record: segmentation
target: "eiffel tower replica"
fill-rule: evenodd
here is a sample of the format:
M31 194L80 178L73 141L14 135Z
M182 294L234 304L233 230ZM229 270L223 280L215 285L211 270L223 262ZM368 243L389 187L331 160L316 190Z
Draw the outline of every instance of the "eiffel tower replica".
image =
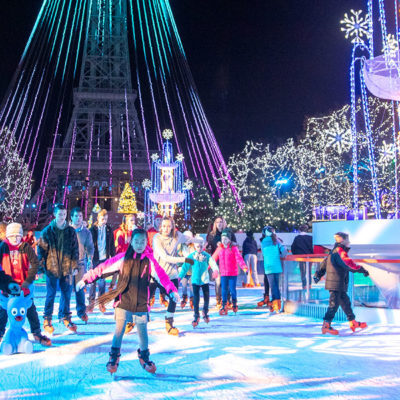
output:
M84 46L79 85L73 96L74 106L72 116L62 146L54 149L51 168L45 198L48 204L44 211L49 210L53 202L66 202L69 210L75 206L80 206L89 213L96 202L102 207L110 211L111 217L116 211L120 195L126 182L139 184L144 177L149 177L149 165L147 161L145 142L135 105L137 94L132 85L127 33L126 11L126 1L116 0L104 0L91 2L88 32Z

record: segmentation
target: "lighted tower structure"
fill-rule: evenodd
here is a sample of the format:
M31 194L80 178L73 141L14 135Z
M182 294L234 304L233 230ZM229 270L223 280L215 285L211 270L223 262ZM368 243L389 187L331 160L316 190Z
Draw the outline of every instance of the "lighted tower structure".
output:
M52 192L56 193L55 200L62 201L70 206L77 204L83 206L86 211L91 209L96 202L112 211L116 211L119 196L126 182L137 182L148 176L149 168L146 157L145 142L135 106L137 94L132 86L127 33L126 1L115 0L90 1L91 6L88 10L88 24L80 75L79 86L74 92L74 108L65 138L61 147L54 149L52 167L49 178L49 187L45 190L50 193L47 197L51 202Z

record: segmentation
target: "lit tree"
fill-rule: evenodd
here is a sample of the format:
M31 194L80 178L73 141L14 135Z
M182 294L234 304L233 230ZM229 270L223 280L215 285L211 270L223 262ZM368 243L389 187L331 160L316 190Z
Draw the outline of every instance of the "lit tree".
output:
M6 128L0 133L0 137L3 139L0 145L0 219L7 220L13 220L22 213L24 205L25 199L30 197L31 183L31 175L27 165L21 156L19 156L17 149L17 144L11 131Z
M207 232L208 226L214 219L215 214L214 207L210 194L206 187L198 185L193 191L193 197L191 203L191 207L192 211L191 216L192 228L195 233L203 233Z
M117 212L119 213L128 214L136 213L138 212L136 200L136 197L129 183L126 183L123 191L121 194L120 198Z

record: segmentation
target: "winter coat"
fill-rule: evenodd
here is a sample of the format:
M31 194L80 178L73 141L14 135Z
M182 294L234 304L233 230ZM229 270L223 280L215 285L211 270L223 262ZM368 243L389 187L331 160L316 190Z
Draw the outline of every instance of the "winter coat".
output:
M300 234L295 237L291 247L292 254L296 255L297 254L313 254L313 249L312 236L307 234Z
M210 268L214 271L218 271L218 267L214 259L206 252L202 251L201 253L193 252L186 257L194 260L194 264L192 266L188 263L184 263L179 273L179 279L184 278L188 273L191 269L191 283L200 286L209 283L209 276L208 269ZM204 259L202 262L198 259L200 254Z
M42 263L47 275L57 278L60 278L64 276L72 275L74 271L78 269L79 247L76 233L74 228L71 227L66 223L63 229L57 228L55 220L54 220L46 227L45 227L38 242L38 253L39 261ZM56 240L58 236L60 240Z
M213 255L216 250L218 246L218 245L221 241L221 234L223 233L217 230L216 234L214 236L211 232L207 235L206 240L207 244L206 246L206 250L209 254ZM231 231L232 237L232 238L231 242L236 243L237 243L236 237L234 233L232 232Z
M114 231L114 238L115 250L116 254L121 253L125 253L128 247L131 240L132 231L125 232L120 227Z
M79 248L79 255L78 266L79 270L76 276L76 281L81 280L83 275L85 272L85 262L88 258L93 259L94 251L94 247L92 235L90 231L86 227L82 226L81 228L75 229L77 236Z
M263 256L264 264L264 268L265 274L282 273L282 264L281 260L286 254L286 250L284 246L278 241L275 245L271 237L265 237L261 242L261 248Z
M246 237L246 238L243 243L242 248L242 253L243 257L248 254L252 254L257 255L258 247L257 248L257 243L254 238L252 238Z
M106 240L105 238L106 246L106 259L115 256L116 252L115 253L115 248L113 232L110 225L106 224ZM99 261L98 239L98 227L96 222L90 229L90 231L92 235L94 247L94 251L93 260L94 263L98 263L100 260Z
M239 252L238 247L230 245L226 248L220 243L212 256L215 261L219 261L219 270L221 276L238 276L238 269L237 265L239 265L244 272L247 272L247 266Z
M140 262L140 269L131 268L131 278L128 285L133 285L133 289L134 293L130 292L128 300L136 298L136 304L125 304L125 307L130 307L129 311L138 312L143 306L143 299L146 298L146 311L150 311L149 300L149 284L150 276L166 289L167 293L174 292L178 292L175 286L171 281L163 269L154 258L151 248L147 246L144 252L140 255L135 254L134 259L127 261L133 263L138 255ZM88 284L117 272L121 272L124 265L124 259L125 253L120 253L94 268L88 271L83 277L84 282ZM125 301L128 299L122 299L127 288L123 288L122 293L115 300L114 307L119 306L123 300ZM135 271L141 271L135 274ZM136 293L135 290L135 282L136 284Z
M34 281L39 267L39 261L32 247L27 242L23 242L18 246L14 246L3 240L0 245L0 264L4 272L11 277L16 282L27 287ZM18 261L14 264L12 261L11 252L18 252Z
M0 290L6 292L8 291L8 285L13 282L12 278L8 275L1 269L1 264L0 266Z
M178 245L184 241L185 239L181 233L177 232L177 238L169 237L164 237L160 234L156 234L153 239L153 248L154 256L157 261L167 274L170 279L177 279L178 275L177 264L185 262L185 257L181 257L177 256L178 249Z
M326 262L321 263L319 271L316 274L321 278L326 273L326 278L325 287L327 290L338 291L348 291L349 276L349 272L358 272L361 267L355 264L349 257L347 251L349 250L340 244L335 246L326 259Z

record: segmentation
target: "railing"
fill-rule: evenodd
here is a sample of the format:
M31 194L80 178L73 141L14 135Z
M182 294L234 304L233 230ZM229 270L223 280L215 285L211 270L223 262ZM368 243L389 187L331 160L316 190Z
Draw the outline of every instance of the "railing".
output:
M317 284L313 281L313 277L319 265L327 256L327 254L313 254L309 255L289 255L284 258L284 270L281 284L282 288L282 298L289 308L289 313L291 306L297 309L300 308L307 310L306 314L321 318L328 304L329 298L329 291L325 289L325 276ZM394 288L399 281L395 274L400 275L400 260L398 259L388 259L362 258L352 260L358 264L371 264L390 265L392 264L399 265L399 267L393 268L391 272L378 268L378 265L369 269L370 277L366 277L359 273L349 273L349 286L348 293L353 306L358 306L378 308L400 308L400 301L398 295L390 296L377 286L371 276L393 273L394 281ZM339 308L338 316L337 320L344 320L345 316ZM400 289L397 285L397 291L400 295Z

